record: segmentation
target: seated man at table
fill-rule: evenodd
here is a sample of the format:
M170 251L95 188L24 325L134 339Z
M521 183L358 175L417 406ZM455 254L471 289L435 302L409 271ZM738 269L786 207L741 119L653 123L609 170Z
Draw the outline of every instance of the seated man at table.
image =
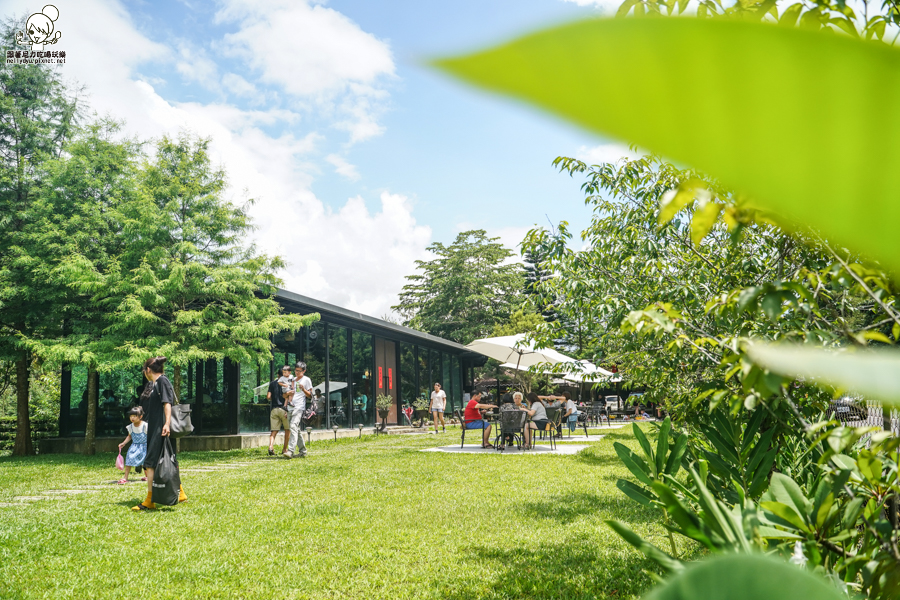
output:
M491 426L484 418L480 410L490 410L496 407L491 404L483 404L479 402L481 399L481 392L475 392L466 406L464 413L464 426L468 429L483 429L482 448L492 448L489 442Z

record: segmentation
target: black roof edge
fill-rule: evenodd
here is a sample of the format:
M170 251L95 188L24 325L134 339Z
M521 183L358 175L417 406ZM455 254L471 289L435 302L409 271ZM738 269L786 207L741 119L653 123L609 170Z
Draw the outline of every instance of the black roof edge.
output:
M397 337L424 342L434 346L453 348L465 357L479 358L483 355L455 342L383 320L305 296L277 287L274 298L287 308L293 308L288 305L300 305L307 313L318 312L326 320L330 317L336 317L341 320L360 323L374 333L381 331L392 333Z

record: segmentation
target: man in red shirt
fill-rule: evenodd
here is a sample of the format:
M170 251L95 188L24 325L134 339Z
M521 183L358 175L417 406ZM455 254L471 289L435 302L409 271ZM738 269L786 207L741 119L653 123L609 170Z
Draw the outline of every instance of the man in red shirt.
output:
M492 409L496 407L491 404L480 404L481 392L475 392L465 408L464 415L464 425L466 429L482 429L483 433L482 448L492 448L491 444L489 443L491 426L483 417L479 409Z

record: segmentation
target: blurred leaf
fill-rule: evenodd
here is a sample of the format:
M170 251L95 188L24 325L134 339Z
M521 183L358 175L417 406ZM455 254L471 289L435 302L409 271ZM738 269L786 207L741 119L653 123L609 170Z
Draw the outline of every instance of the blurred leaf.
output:
M724 205L712 202L708 202L696 211L691 222L691 240L695 245L699 245L703 239L713 227L719 214L724 207Z
M650 485L652 482L650 475L650 470L646 463L641 457L637 455L630 449L619 442L614 442L614 449L619 457L640 482Z
M681 433L676 439L675 443L666 463L664 470L664 473L674 477L678 473L682 460L687 448L688 438L687 434Z
M663 195L660 204L660 211L658 217L658 223L663 224L669 222L678 212L694 200L694 190L681 185L678 189L667 192Z
M487 51L437 62L439 68L480 86L527 100L592 130L643 147L702 170L786 218L785 222L803 223L821 230L826 236L880 260L900 272L894 223L900 222L900 204L892 170L900 161L900 112L882 110L900 99L900 51L890 47L835 35L735 20L713 19L616 19L586 21L541 31ZM825 97L831 105L855 108L836 112L825 119L814 109ZM804 20L821 28L821 11ZM842 168L822 168L842 156ZM783 19L794 20L793 6L786 10ZM701 119L684 118L690 114L703 115Z
M822 579L804 570L769 557L750 555L723 555L706 560L691 566L645 596L643 600L811 600L846 600L846 597Z
M647 438L637 423L633 423L633 431L634 435L644 452L648 460L647 461L651 469L651 474L654 478L657 476L655 455L654 454Z
M616 487L619 489L630 498L645 506L652 506L653 502L656 498L647 490L629 481L620 479L616 483Z
M795 510L798 515L807 515L811 509L811 504L810 500L806 498L798 484L791 478L781 473L774 473L770 481L770 486L768 491L766 497L770 496L777 501L785 504Z
M761 525L757 528L757 532L762 538L773 539L803 539L801 536L794 533L778 529L770 526Z
M660 428L657 440L656 465L656 471L658 475L664 472L666 465L666 460L669 449L669 433L671 429L671 418L667 415Z
M771 512L773 514L791 525L802 531L809 531L809 528L802 517L791 507L781 502L769 501L764 501L760 503L760 507Z
M900 403L900 352L890 349L871 350L855 352L844 351L838 352L801 346L777 345L754 343L748 347L747 353L755 362L772 371L786 376L809 378L843 389L851 389L860 394L894 404Z

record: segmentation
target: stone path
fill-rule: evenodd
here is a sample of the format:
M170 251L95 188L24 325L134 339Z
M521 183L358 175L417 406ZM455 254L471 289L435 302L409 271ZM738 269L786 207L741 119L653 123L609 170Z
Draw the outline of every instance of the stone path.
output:
M28 506L33 503L48 500L65 500L76 495L104 490L110 490L126 486L134 486L138 484L144 488L146 482L140 480L140 477L132 477L127 484L117 485L118 480L111 480L101 484L94 484L78 485L76 489L52 489L40 492L34 495L13 496L9 501L0 501L0 508L19 508ZM245 462L224 463L216 465L200 466L180 469L182 472L199 473L211 473L262 465L263 461Z

